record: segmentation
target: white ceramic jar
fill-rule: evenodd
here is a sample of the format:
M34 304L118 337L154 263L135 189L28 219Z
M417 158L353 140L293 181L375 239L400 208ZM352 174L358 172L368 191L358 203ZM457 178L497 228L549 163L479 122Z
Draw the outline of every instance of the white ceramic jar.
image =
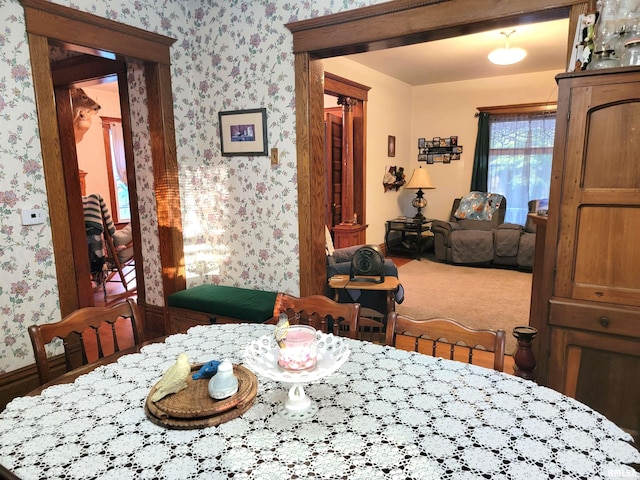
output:
M223 360L218 367L217 372L210 380L208 384L208 391L211 398L219 400L229 397L238 392L238 381L233 372L233 364L228 360Z

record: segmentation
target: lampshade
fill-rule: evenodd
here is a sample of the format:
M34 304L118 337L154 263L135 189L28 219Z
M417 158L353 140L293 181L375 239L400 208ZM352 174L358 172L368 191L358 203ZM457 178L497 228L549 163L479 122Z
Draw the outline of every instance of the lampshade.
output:
M505 36L505 47L494 50L487 56L492 63L499 65L509 65L514 64L524 59L528 52L521 48L510 48L509 43L509 38L511 34L516 33L514 29L510 33L503 32L499 32Z
M410 180L405 186L405 188L414 189L434 189L433 184L427 169L419 168L415 169Z
M424 194L422 189L435 189L427 169L419 168L415 169L410 180L405 186L405 188L413 189L417 189L416 197L412 200L412 204L417 210L417 214L413 217L417 221L424 221L425 218L421 210L427 206L427 201L423 196Z

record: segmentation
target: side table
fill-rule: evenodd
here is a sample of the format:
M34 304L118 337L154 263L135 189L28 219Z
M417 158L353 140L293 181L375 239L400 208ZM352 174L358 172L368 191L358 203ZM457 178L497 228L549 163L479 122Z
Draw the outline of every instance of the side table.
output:
M415 258L419 260L429 239L433 234L430 229L433 220L428 218L400 217L386 222L385 245L387 255L394 251L398 251L402 253L415 255ZM391 232L401 232L400 247L391 247L390 242Z
M377 283L362 281L350 281L349 275L336 275L328 279L329 287L333 289L334 293L334 299L338 301L338 294L340 289L366 290L385 291L387 292L387 310L384 315L386 315L395 310L395 300L394 293L397 289L400 283L397 276L385 276L385 279L383 283Z

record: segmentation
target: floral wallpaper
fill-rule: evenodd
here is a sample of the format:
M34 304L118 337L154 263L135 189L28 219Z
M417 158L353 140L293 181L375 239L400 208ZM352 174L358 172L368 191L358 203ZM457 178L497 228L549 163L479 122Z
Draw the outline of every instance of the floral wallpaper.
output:
M189 285L211 283L299 293L297 198L295 139L294 59L291 35L284 23L374 4L382 0L322 0L294 2L287 0L207 0L138 0L100 0L64 1L56 3L177 39L171 50L176 139L180 172L181 205L185 237L185 256ZM44 224L26 227L21 225L20 215L24 209L48 209L23 8L17 0L0 0L0 118L3 126L0 130L0 309L0 374L34 363L27 328L31 323L48 323L60 320L55 264L49 219ZM134 64L130 67L129 80L143 244L144 270L147 302L162 306L162 286L158 262L158 241L152 173L150 169L143 71ZM278 147L281 162L272 167L268 157L221 157L217 115L218 111L266 107L269 148Z

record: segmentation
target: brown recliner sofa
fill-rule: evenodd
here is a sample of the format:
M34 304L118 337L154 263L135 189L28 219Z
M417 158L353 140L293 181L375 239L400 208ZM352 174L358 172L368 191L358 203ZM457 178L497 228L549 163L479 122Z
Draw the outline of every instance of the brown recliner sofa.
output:
M504 223L507 202L504 196L498 208L493 214L491 220L457 219L455 215L461 201L460 197L454 200L451 211L449 221L434 220L431 227L434 237L434 247L436 260L449 263L467 265L489 265L513 267L525 270L531 270L533 263L533 257L535 238L535 225L529 221L525 227L516 224ZM531 210L533 201L528 203Z

